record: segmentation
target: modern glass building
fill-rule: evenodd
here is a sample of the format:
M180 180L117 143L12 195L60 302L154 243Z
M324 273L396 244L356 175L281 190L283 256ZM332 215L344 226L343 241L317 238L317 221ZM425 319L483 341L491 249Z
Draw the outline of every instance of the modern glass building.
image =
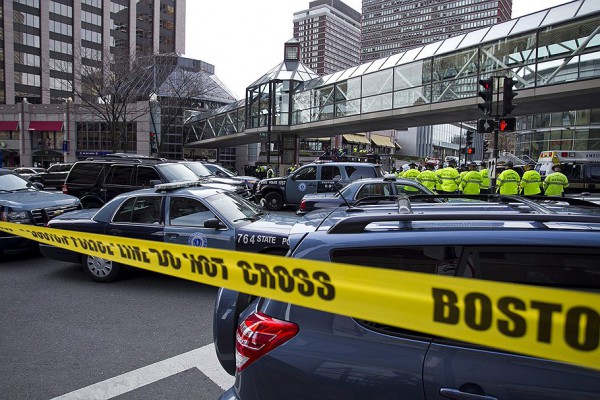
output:
M512 6L512 0L362 0L361 61L364 62L377 59L456 36L484 27L507 21L511 18Z
M359 64L360 60L360 44L361 14L341 1L337 0L317 0L309 3L309 9L294 13L293 18L294 30L293 37L299 40L302 49L301 56L301 62L321 76Z

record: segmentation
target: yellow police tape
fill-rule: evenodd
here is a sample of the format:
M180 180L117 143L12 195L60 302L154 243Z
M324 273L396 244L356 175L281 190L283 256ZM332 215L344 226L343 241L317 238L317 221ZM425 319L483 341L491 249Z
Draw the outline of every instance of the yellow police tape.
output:
M176 277L291 303L328 312L342 314L411 330L533 356L565 362L600 370L600 294L501 283L472 279L430 275L258 254L163 243L0 222L0 230L59 247L112 260L125 264Z

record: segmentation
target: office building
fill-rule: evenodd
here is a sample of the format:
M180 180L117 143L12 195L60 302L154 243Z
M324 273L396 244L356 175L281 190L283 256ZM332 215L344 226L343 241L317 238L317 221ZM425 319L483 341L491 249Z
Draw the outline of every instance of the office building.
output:
M185 51L185 0L4 0L0 6L0 26L2 37L0 57L0 148L4 166L35 165L46 167L55 162L70 161L120 151L176 158L183 156L181 127L185 108L202 109L228 103L235 100L214 75L214 66L204 62L178 57ZM174 86L179 90L185 89L186 98L173 94ZM150 143L150 132L161 143ZM110 109L111 103L116 105L117 112Z
M366 62L385 57L434 42L440 41L481 28L509 20L512 12L512 0L362 0L361 54L361 61Z
M360 42L361 14L341 1L337 0L318 0L310 2L307 10L294 13L293 18L294 31L292 36L299 40L301 48L301 62L321 76L360 64Z

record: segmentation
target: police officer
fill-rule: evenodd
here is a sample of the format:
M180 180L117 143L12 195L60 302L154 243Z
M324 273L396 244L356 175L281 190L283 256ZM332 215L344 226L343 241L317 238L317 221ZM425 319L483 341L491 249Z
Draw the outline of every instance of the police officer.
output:
M490 192L490 184L489 171L484 165L483 167L479 172L482 178L480 193L485 194L489 194Z
M544 191L546 196L564 196L564 191L569 185L568 179L565 175L561 173L561 168L560 164L556 164L551 168L554 172L550 174L544 179L543 184Z
M525 171L522 177L520 184L520 191L523 195L528 196L532 196L541 194L541 187L542 183L541 176L538 171L535 170L535 163L531 162L525 166Z
M403 173L402 178L408 179L416 181L420 173L417 168L417 164L414 162L410 162L408 165L409 169ZM417 192L418 190L417 188L410 186L404 186L404 191L407 192Z
M266 173L266 177L269 178L273 178L275 176L274 171L270 165L268 165Z
M427 163L425 166L425 170L419 173L416 180L425 186L432 191L435 192L436 184L438 180L436 175L434 171L433 172L434 166L432 163Z
M480 194L481 187L482 183L482 178L480 174L477 170L477 164L474 162L468 162L468 171L464 175L460 183L460 188L463 194Z
M457 162L452 159L448 163L448 167L444 168L438 172L438 177L441 182L441 193L458 193L458 186L460 182L460 178L459 173L455 167Z
M497 192L501 194L510 195L514 195L518 194L520 179L521 179L519 175L513 168L514 165L512 161L508 161L505 166L507 168L497 177Z

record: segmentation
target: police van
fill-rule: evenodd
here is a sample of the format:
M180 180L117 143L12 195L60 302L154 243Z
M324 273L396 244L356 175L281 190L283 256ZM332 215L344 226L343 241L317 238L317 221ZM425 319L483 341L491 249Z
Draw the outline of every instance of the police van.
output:
M562 173L566 175L569 181L569 191L600 191L600 151L571 151L556 150L542 152L537 162L536 169L539 172L543 179L547 176L552 173L552 166L560 164Z

